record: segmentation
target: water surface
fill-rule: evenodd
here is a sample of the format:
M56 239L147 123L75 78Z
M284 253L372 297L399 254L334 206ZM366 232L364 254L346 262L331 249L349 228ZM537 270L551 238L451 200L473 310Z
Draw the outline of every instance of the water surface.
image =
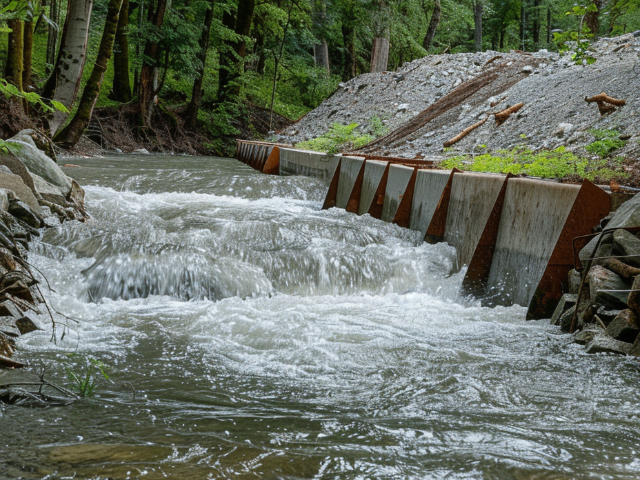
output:
M637 478L640 474L640 369L634 360L606 355L589 356L546 321L526 322L524 307L486 308L458 296L462 276L454 271L455 252L450 246L423 244L418 233L335 209L321 211L326 186L310 178L265 176L232 159L140 156L71 160L82 167L65 169L85 187L93 222L51 229L33 246L30 261L46 274L55 292L46 294L53 307L80 321L76 329L53 345L46 317L38 318L48 330L20 338L19 345L36 367L56 362L72 351L92 355L108 365L112 382L99 385L96 397L69 406L43 409L10 407L0 410L0 478L288 479L494 479ZM48 377L62 383L65 375L52 366Z

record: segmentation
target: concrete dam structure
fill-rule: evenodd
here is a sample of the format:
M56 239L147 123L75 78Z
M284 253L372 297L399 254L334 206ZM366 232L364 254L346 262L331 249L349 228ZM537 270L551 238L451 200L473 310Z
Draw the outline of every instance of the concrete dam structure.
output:
M439 170L429 161L379 157L328 155L318 152L299 150L282 145L238 140L237 158L263 173L285 175L304 175L319 178L325 182L328 188L323 208L341 208L358 215L368 214L376 218L421 232L428 243L446 242L457 249L457 269L466 268L461 294L479 297L485 305L520 305L528 307L528 319L549 318L563 293L568 291L567 274L574 265L573 238L590 234L611 209L611 200L608 193L587 180L580 185L565 184L532 178L520 178L508 175Z

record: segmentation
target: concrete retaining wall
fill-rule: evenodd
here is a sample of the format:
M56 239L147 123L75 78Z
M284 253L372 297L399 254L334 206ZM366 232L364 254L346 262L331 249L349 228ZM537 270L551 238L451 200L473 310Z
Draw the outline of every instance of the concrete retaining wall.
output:
M330 186L324 208L339 207L361 215L366 213L389 222L394 221L418 231L430 241L444 241L457 248L458 268L469 265L462 290L482 298L486 304L529 306L529 318L542 318L562 294L562 284L573 261L571 243L574 237L589 233L610 210L610 198L603 190L585 180L582 186L480 173L429 170L427 165L402 165L396 159L376 160L345 156L329 156L316 152L238 143L238 155L253 160L256 169L268 157L273 168L279 162L279 174L312 176L323 180Z

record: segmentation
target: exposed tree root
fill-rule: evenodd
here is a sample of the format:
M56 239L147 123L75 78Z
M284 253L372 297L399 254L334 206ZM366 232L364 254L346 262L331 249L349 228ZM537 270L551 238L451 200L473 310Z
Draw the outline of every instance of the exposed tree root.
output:
M507 108L499 112L494 114L497 126L501 125L508 119L510 115L519 111L524 105L522 102Z
M463 130L462 132L451 139L443 143L444 148L447 148L456 143L466 136L471 132L482 125L488 120L489 116L480 121Z

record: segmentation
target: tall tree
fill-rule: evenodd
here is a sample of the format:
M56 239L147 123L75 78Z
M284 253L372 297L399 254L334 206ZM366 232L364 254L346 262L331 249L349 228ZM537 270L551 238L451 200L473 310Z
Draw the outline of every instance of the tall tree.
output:
M343 0L340 4L340 8L341 30L343 42L344 58L342 79L346 81L356 76L356 65L357 63L355 47L356 33L356 28L359 24L359 19L357 13L357 0Z
M125 102L131 101L132 95L130 81L130 73L129 50L128 35L129 13L129 0L123 0L118 21L113 51L114 61L114 74L112 92L110 98L116 101Z
M441 4L440 0L434 0L434 5L429 22L426 34L423 40L423 47L426 51L429 49L432 43L436 33L439 24L441 19ZM427 11L424 7L424 1L423 3L423 9L425 12L425 16L427 15Z
M67 13L55 67L44 88L42 96L59 102L70 110L79 88L86 59L86 54L88 39L88 32L93 4L93 0L68 0ZM48 120L48 126L52 136L57 131L67 118L68 114L57 109Z
M250 32L255 4L255 0L239 0L235 16L230 12L223 13L223 25L228 28L233 30L236 35L236 39L225 42L227 47L220 53L220 65L217 100L221 102L235 98L239 92L239 87L236 82L240 76L246 53L246 39Z
M7 21L7 26L11 30L8 36L8 44L7 61L5 69L5 76L8 82L16 86L20 90L24 89L22 81L23 77L23 21L17 18Z
M373 25L374 37L371 57L370 68L370 73L379 72L387 71L390 42L389 44L390 31L390 13L388 5L382 0L378 0L377 4L378 8L376 13L373 17Z
M314 58L316 66L323 67L329 74L330 70L330 67L328 45L326 38L326 19L327 15L326 10L326 0L314 0L313 3L314 11L313 15L314 29L315 36L321 43L314 43Z
M29 16L24 22L23 41L23 64L22 79L23 89L27 89L32 83L31 76L32 78L32 61L33 43L34 25L33 16Z
M50 14L52 22L49 23L47 31L48 33L47 38L46 61L46 65L54 65L56 49L59 18L59 0L51 0L50 10ZM47 66L47 73L51 73L50 69Z
M107 14L102 36L96 60L91 74L85 87L76 113L69 123L53 137L55 142L67 148L76 144L89 123L92 115L95 104L98 98L106 70L112 54L115 36L118 24L118 19L123 0L110 0L108 6Z
M474 18L475 32L475 51L482 51L482 23L483 9L483 5L481 0L475 0L473 7Z
M157 93L157 87L156 83L157 77L157 64L160 51L159 46L159 41L157 35L153 35L145 44L142 66L140 73L139 86L139 99L140 117L142 125L146 127L150 127L154 104L154 100ZM167 5L167 0L158 0L155 10L149 9L149 15L152 27L159 32L163 24Z
M585 23L596 39L598 31L600 24L600 17L602 6L602 0L592 0L588 7L588 9L584 19Z
M210 34L213 21L215 0L210 0L210 5L205 14L204 23L199 44L200 48L197 56L199 63L197 74L193 87L191 99L188 107L186 113L185 127L189 129L194 129L196 122L202 96L202 91L203 87L205 70L209 45Z

